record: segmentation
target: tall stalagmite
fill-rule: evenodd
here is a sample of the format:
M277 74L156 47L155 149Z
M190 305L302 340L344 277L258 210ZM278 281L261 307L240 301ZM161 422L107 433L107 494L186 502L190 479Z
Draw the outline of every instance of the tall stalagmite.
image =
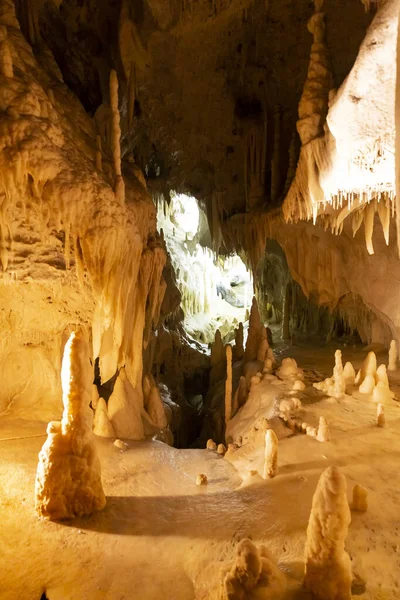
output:
M89 407L92 386L88 344L82 332L72 333L65 347L62 368L62 381L64 412L61 422L50 422L47 429L48 437L39 454L39 463L37 468L35 490L36 511L42 517L54 520L66 519L89 514L104 507L106 502L102 486L100 462L95 448L91 425L92 415Z

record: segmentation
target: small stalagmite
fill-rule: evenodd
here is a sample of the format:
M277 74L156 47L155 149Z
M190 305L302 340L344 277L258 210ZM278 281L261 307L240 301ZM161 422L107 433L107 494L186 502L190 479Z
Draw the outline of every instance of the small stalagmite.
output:
M385 425L386 419L385 421L384 405L380 403L378 403L377 410L377 426L380 427L384 427Z
M226 355L227 371L225 385L225 424L231 419L232 415L232 347L228 344L226 347Z
M321 416L319 420L319 424L317 436L317 440L321 442L325 442L330 441L331 437L331 435L329 427L325 417Z
M257 302L255 296L253 298L250 316L248 334L244 357L245 362L257 359L258 352L260 339L263 326L260 319Z
M351 590L352 574L350 558L345 549L345 541L351 519L346 490L346 478L342 475L337 467L330 467L321 474L313 499L312 507L307 530L307 540L305 550L305 576L303 585L315 600L351 600Z
M217 452L218 454L223 456L226 452L226 448L224 444L223 445L222 443L217 446Z
M346 386L353 385L354 385L356 375L355 370L351 362L347 361L345 364L343 371L343 375L345 382Z
M61 372L64 410L61 422L50 422L47 429L48 437L39 454L39 461L36 474L35 491L35 504L37 513L42 517L54 520L66 519L90 514L94 511L103 509L106 501L102 486L100 461L97 454L91 429L91 411L89 407L91 396L91 371L88 344L82 332L72 333L65 347Z
M368 507L368 491L364 488L358 484L356 484L353 489L353 494L351 508L354 511L363 512L367 511Z
M372 394L372 400L377 403L386 404L390 403L394 395L390 389L388 385L387 385L381 381L379 381L374 388Z
M359 392L364 394L368 394L368 395L373 393L375 386L375 380L374 375L371 374L367 374L359 387Z
M207 442L206 447L209 450L216 451L217 449L217 444L211 439L210 438Z
M361 368L358 372L355 379L355 385L361 385L367 375L375 376L377 368L377 362L375 353L372 351L370 351L365 359Z
M389 358L388 365L388 369L389 371L393 371L397 370L398 353L396 341L392 340L390 344L390 346L388 358Z
M381 382L385 385L389 387L389 382L387 374L386 366L382 363L378 368L375 375L375 379L376 383Z
M196 485L206 485L208 481L207 476L204 474L198 474L196 480Z
M273 429L267 429L265 436L265 454L264 463L263 478L266 479L272 478L276 476L278 471L278 439Z
M97 402L93 423L93 433L98 436L102 437L111 438L115 437L114 430L111 422L108 416L106 401L102 398L100 396Z

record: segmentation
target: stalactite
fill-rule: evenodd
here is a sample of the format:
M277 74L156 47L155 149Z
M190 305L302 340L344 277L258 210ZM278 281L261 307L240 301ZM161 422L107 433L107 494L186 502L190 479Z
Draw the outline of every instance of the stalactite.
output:
M374 250L372 240L373 233L376 204L374 200L368 204L364 210L365 212L364 222L365 232L365 239L367 250L370 255L374 254Z
M112 147L114 164L115 180L115 189L114 189L117 201L122 205L125 200L125 187L122 175L121 164L121 160L120 139L121 135L120 122L120 116L118 106L118 79L116 71L113 69L110 74L110 100L112 115Z
M276 202L278 198L280 189L280 174L281 152L281 110L279 105L275 108L274 115L274 139L273 152L271 164L271 198L272 202Z

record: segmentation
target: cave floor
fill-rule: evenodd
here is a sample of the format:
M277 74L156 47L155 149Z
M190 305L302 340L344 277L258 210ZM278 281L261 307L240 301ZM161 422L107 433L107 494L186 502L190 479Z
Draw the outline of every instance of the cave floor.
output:
M109 440L96 438L102 464L103 482L108 501L105 510L90 517L63 523L41 521L35 515L33 494L37 455L45 439L45 423L2 419L0 427L0 499L1 521L0 544L0 600L39 600L45 590L48 600L162 600L217 600L219 596L219 574L222 561L233 559L236 542L245 536L268 546L289 578L288 592L281 598L297 598L303 571L303 554L307 523L313 495L319 475L329 465L338 465L347 478L349 501L353 485L357 482L369 490L369 510L365 513L353 513L347 543L355 577L353 595L361 600L398 600L400 596L400 488L398 481L400 450L400 404L385 406L386 428L376 427L376 404L355 393L340 401L325 399L304 407L303 419L314 424L320 415L325 415L331 427L332 442L322 443L301 434L282 440L279 447L279 475L266 483L258 477L252 485L245 485L232 465L214 453L206 450L177 450L158 442L130 442L127 452L118 451ZM297 359L299 366L331 374L334 346L312 353L304 347L293 347L284 353ZM343 348L344 359L353 358L356 368L367 353ZM389 375L393 391L400 397L400 371ZM196 486L196 477L201 472L208 476L208 486Z

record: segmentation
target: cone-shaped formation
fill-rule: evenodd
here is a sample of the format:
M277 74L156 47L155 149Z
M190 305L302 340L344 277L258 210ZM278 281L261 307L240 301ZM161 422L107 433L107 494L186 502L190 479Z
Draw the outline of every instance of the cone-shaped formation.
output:
M380 403L378 403L377 410L377 423L378 427L384 427L385 425L385 420L384 405Z
M319 420L319 424L317 436L317 440L321 442L325 442L330 441L331 437L330 430L327 422L325 418L326 417L321 416Z
M117 437L135 440L140 440L145 438L142 418L143 402L139 393L130 383L126 374L125 368L122 368L116 380L113 392L108 401L108 415L113 426L114 432Z
M321 474L313 499L312 506L307 532L307 539L305 551L305 571L304 586L316 600L351 600L351 586L352 576L350 559L345 550L344 546L351 518L346 491L346 480L337 467L330 467Z
M343 375L345 382L346 386L354 385L355 381L355 377L356 375L355 370L351 362L347 361L345 364L343 371Z
M108 416L108 412L106 403L103 398L98 398L93 423L93 431L95 435L108 438L113 438L115 436L112 424Z
M233 403L233 414L235 414L238 409L246 402L248 392L248 388L245 376L240 376L239 384L234 396Z
M368 374L374 376L377 369L377 364L376 357L375 353L371 351L368 354L364 362L355 379L355 385L361 385Z
M346 375L342 364L342 355L341 350L337 349L335 353L335 364L332 377L328 378L321 382L313 384L315 388L325 393L329 396L340 399L345 395L346 389L346 381L355 381L353 376L354 370L351 363L346 363L347 370L346 371Z
M245 362L258 359L257 357L263 326L260 319L257 302L255 297L253 297L252 305L250 315L249 324L248 335L244 357Z
M267 592L269 598L271 593L280 594L286 586L285 578L283 574L279 569L274 559L271 554L265 547L257 548L252 541L246 538L240 541L237 547L237 555L232 567L229 572L224 575L223 582L223 591L222 596L223 600L247 600L251 597L254 590L261 594Z
M226 347L226 355L227 371L225 385L225 424L231 419L232 415L232 347L228 344Z
M357 484L353 487L353 495L351 509L355 511L362 512L367 511L368 507L368 491L364 488Z
M265 480L276 476L278 472L278 439L273 429L267 429L265 436L265 455L263 476Z
M91 412L89 406L91 395L91 369L87 342L81 332L72 333L65 347L61 372L64 410L61 422L50 422L47 429L48 437L40 452L35 485L35 498L36 510L41 517L57 520L90 514L94 511L104 508L106 501L102 487L100 462L95 448L91 426Z

